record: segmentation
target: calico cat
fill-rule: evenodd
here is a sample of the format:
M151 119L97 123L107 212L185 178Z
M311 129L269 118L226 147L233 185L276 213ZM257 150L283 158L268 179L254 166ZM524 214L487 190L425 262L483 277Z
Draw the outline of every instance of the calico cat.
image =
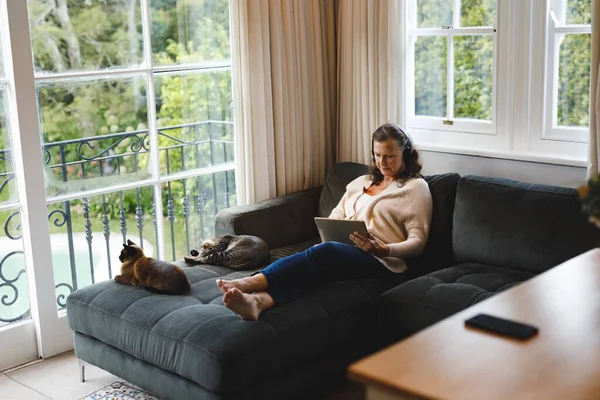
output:
M202 243L199 251L194 249L190 252L191 256L184 257L185 261L190 264L209 264L221 266L237 270L255 269L267 263L270 259L270 255L267 243L262 239L258 237L250 235L226 235L212 240L206 240Z
M145 256L142 249L130 240L127 240L127 244L124 244L119 259L122 263L121 270L121 274L114 277L115 281L119 283L124 284L143 287L148 290L153 292L165 294L183 294L191 290L191 285L185 274L181 268L173 264L151 258Z

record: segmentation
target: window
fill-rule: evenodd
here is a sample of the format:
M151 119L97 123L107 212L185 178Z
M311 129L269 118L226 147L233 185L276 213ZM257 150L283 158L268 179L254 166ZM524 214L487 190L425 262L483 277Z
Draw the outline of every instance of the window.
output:
M414 56L410 76L411 88L414 100L410 102L410 116L414 125L434 129L447 129L463 131L493 132L494 98L494 87L493 76L495 55L494 42L496 15L496 0L479 1L413 0L409 19L411 28L409 32L410 42L410 51Z
M426 149L585 166L587 155L589 88L591 0L408 0L405 4L407 42L405 122L420 147Z
M31 351L49 356L72 348L72 332L68 329L64 311L68 294L80 287L111 278L120 270L119 253L126 238L143 246L146 255L167 260L180 259L204 239L214 236L214 214L236 202L229 20L229 0L101 0L69 1L29 0L0 2L0 100L0 304L0 370L32 359ZM2 353L18 347L29 351L23 352Z
M549 11L548 48L548 91L549 97L548 102L552 105L551 112L547 114L546 129L544 133L544 138L569 141L586 142L587 138L589 117L589 100L591 41L591 0L554 0Z

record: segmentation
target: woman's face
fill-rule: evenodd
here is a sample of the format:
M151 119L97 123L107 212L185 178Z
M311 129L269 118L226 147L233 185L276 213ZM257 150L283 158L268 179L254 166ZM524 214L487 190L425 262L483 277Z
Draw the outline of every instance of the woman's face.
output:
M383 142L379 142L375 141L373 146L376 166L380 171L384 177L393 177L403 169L403 158L401 150L393 139L389 139Z

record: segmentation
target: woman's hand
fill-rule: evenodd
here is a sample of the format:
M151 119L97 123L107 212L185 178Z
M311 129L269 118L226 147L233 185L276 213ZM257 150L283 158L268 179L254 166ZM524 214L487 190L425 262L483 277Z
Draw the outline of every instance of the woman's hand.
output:
M362 233L355 231L349 237L356 247L364 251L372 254L378 257L386 257L389 253L389 247L384 242L377 238L372 234L368 230L366 235Z

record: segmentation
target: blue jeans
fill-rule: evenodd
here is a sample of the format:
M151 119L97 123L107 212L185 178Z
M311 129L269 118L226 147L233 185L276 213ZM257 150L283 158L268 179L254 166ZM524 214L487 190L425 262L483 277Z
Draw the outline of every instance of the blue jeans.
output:
M280 304L291 301L320 285L333 282L362 278L379 278L394 277L398 275L389 270L373 256L353 246L336 242L325 242L299 253L279 259L257 273L261 273L266 277L268 285L266 292L272 297L276 304Z

